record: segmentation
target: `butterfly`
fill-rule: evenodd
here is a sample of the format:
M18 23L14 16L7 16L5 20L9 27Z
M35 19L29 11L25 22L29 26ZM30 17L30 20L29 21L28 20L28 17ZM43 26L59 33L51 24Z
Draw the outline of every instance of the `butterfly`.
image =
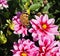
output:
M29 24L28 14L24 13L23 12L20 16L20 20L21 22L24 26L28 26Z

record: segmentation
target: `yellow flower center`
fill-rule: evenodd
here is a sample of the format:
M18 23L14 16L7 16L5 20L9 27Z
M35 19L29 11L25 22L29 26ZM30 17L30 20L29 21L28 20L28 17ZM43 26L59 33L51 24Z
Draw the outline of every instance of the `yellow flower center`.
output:
M46 29L47 27L46 23L45 25L44 23L42 26L43 29Z
M27 53L23 52L22 51L21 56L27 56Z

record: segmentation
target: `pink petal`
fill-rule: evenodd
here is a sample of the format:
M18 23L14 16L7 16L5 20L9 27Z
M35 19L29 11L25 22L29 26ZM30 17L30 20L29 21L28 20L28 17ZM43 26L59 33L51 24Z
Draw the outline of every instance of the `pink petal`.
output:
M49 24L54 24L55 20L54 18L50 19L46 22Z
M33 19L30 21L33 22L36 24L40 23L36 20L34 19Z
M39 45L42 46L45 44L41 41L43 40L39 40Z
M47 50L50 49L55 48L53 47L59 44L59 41L55 41L52 43L51 44L47 49Z
M38 23L36 23L32 20L29 22L31 23L33 28L36 29L37 29Z
M57 32L58 26L54 25L50 25L51 29L50 27L49 32L55 35L59 35L59 34L58 30Z
M56 47L52 49L51 52L53 52L58 51L58 47Z
M45 23L48 19L48 15L46 13L42 19L42 23L43 21Z
M14 43L13 48L16 50L18 50L18 46L15 44Z
M24 35L26 34L22 33L22 37L26 36Z
M33 40L36 41L38 40L38 35L36 33L32 33Z
M20 27L20 25L15 25L14 30L18 30Z
M12 56L21 56L19 54L15 54Z
M35 15L35 17L38 21L39 19L39 17Z
M19 50L22 51L23 46L24 47L21 43L19 46Z
M34 31L33 28L30 28L29 31L31 33Z

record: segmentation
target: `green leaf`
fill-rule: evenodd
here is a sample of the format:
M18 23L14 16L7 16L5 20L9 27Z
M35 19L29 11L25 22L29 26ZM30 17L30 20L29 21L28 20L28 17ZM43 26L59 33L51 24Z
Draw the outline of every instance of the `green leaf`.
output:
M37 4L33 4L30 6L30 10L35 10L39 8L40 8L41 4L39 3L35 3Z
M23 3L27 2L27 0L22 0Z
M24 6L25 9L28 9L28 6L31 4L28 2L26 2Z
M56 22L59 22L60 20L60 18L58 18Z
M30 2L30 0L22 0L22 3Z
M49 13L48 14L49 18L54 18L53 14Z
M56 9L54 13L57 14L55 13L60 13L60 10L58 10Z
M42 3L43 3L43 0L33 0L33 3L39 3L37 2Z
M9 30L7 30L7 34L5 35L11 35L13 33Z
M10 14L9 12L5 12L4 15L5 18L9 18Z
M43 13L48 13L48 8L49 10L50 6L48 3L42 10Z
M60 40L60 36L56 36L55 38L56 40Z
M33 3L37 3L39 1L37 0L33 0Z

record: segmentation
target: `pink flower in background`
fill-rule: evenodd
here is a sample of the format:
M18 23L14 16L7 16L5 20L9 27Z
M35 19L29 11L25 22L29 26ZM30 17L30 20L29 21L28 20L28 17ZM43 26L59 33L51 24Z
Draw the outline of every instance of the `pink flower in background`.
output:
M30 39L24 40L25 39L20 40L19 38L18 43L14 42L13 48L15 49L11 50L13 52L13 56L37 56L38 54L38 50L40 49L33 44L35 43L29 40Z
M34 40L38 40L40 38L38 37L45 36L52 36L54 40L54 35L59 35L59 32L56 30L58 30L58 26L56 25L54 25L55 19L51 18L52 19L48 19L48 15L45 14L44 17L42 14L40 17L36 16L35 15L36 19L33 19L29 22L32 24L32 28L30 28L29 32L32 33L33 38Z
M23 38L26 34L27 36L27 30L28 30L26 26L25 26L21 23L20 18L21 13L19 12L18 11L17 15L12 18L13 23L15 24L14 29L14 33L17 34L22 34L22 36Z
M51 39L44 37L45 38L41 38L39 41L40 48L39 55L37 56L60 56L60 52L59 48L60 48L58 45L59 45L59 41L52 41Z
M3 7L6 8L8 8L7 0L0 0L0 9L3 9Z

